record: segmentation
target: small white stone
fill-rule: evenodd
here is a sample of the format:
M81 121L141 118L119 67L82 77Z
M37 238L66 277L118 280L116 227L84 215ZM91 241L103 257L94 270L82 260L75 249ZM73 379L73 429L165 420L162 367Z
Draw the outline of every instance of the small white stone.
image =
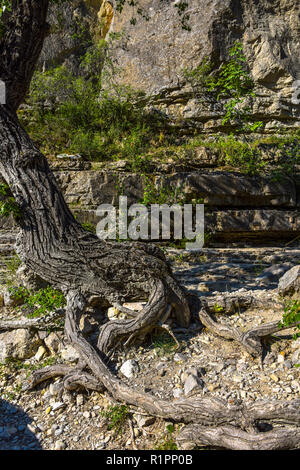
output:
M51 384L50 383L49 391L52 397L53 396L54 396L62 394L64 387L62 382L56 382Z
M185 395L187 395L191 392L198 388L198 389L203 388L204 383L203 382L203 381L196 376L194 375L189 375L185 381L184 386L184 391Z
M109 319L112 319L117 318L120 313L118 309L114 307L110 307L107 311L107 315Z
M66 405L62 402L56 402L54 403L53 403L52 407L52 411L56 411L60 409Z
M293 365L296 364L300 363L300 349L296 349L294 353L292 354L292 358L291 358Z
M173 394L174 398L180 398L183 394L183 390L178 388L176 388L173 390Z
M46 348L45 350L44 346L40 346L38 349L38 350L34 357L35 360L40 361L46 353Z
M82 394L79 394L78 396L77 394L76 401L77 406L82 406L84 402L84 398Z
M67 447L65 442L58 440L57 442L56 440L55 446L55 450L63 450L67 448L65 447Z
M139 371L139 367L138 363L134 360L127 360L127 361L123 363L120 369L120 371L125 377L130 378L134 376L134 374L138 372Z
M280 354L278 354L277 358L277 362L279 363L283 363L285 360L284 355Z
M232 377L233 382L238 383L239 383L243 380L242 376L234 374Z
M187 358L184 354L180 353L176 353L173 358L174 362L180 362L178 363L185 362L186 362Z
M290 343L292 344L290 344L292 349L295 349L300 348L300 337L295 340Z
M61 351L61 357L65 360L70 362L74 362L78 360L79 359L79 355L75 349L70 345L69 344L66 348Z

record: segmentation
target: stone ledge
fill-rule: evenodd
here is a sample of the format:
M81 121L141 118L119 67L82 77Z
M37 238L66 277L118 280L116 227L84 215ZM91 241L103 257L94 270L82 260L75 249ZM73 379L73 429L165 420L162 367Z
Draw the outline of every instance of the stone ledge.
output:
M274 181L271 177L263 176L252 177L235 172L217 171L209 172L199 171L162 175L154 175L150 178L154 188L161 189L166 192L166 198L171 188L177 189L178 194L183 194L187 203L195 199L203 198L204 204L213 207L242 207L253 208L274 207L294 208L300 206L300 176L290 177L284 177L279 181ZM117 204L119 195L127 196L129 204L141 201L144 195L144 176L134 173L120 173L104 171L66 171L56 172L56 176L68 203L75 206L97 206L102 203Z

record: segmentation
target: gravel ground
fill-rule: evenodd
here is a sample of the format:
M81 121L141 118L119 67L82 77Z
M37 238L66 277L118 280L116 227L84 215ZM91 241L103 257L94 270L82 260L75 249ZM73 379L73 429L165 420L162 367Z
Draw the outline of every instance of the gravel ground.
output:
M173 400L181 396L217 396L231 403L242 401L249 403L258 400L292 400L300 398L299 366L300 358L300 339L292 339L293 331L287 330L272 337L265 346L264 366L262 371L259 360L253 360L238 344L214 336L203 327L195 315L189 331L178 328L169 321L179 343L179 349L168 333L158 330L142 344L134 346L125 351L116 352L113 358L116 372L122 380L138 390L148 392L158 397ZM76 362L76 355L64 347L55 354L46 347L42 358L33 357L23 361L11 361L0 366L0 449L58 449L107 450L164 449L172 447L180 426L168 427L170 423L146 415L140 410L129 407L125 409L119 404L112 402L108 395L95 392L67 392L63 390L61 379L44 382L32 391L22 391L22 386L32 369L58 362ZM232 252L212 250L194 260L173 250L170 254L177 275L189 290L197 290L199 297L209 297L213 303L224 291L224 279L228 281L227 295L252 295L260 300L256 307L233 313L223 311L218 316L220 321L229 323L245 331L255 325L280 319L282 314L274 288L277 281L268 275L268 268L277 256L277 263L283 263L283 252L274 250L264 251L253 250ZM82 326L93 341L97 335L94 328L97 323L87 316ZM224 272L225 257L231 257L231 263ZM48 332L39 335L44 342ZM11 317L16 316L16 312L10 310ZM114 426L111 418L115 418Z

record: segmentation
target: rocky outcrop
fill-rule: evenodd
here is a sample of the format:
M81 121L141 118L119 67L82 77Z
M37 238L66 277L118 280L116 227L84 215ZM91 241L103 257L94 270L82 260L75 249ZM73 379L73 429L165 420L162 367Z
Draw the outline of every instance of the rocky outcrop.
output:
M278 181L266 176L258 176L252 177L235 172L210 171L206 170L190 172L180 172L172 174L154 174L146 180L144 175L123 171L99 170L87 171L59 171L55 172L68 203L77 216L79 220L96 225L100 219L96 214L97 207L101 204L112 204L117 207L120 195L128 197L128 205L143 201L146 190L159 194L161 199L165 197L165 202L170 205L174 202L175 197L183 203L200 202L205 203L205 231L213 234L214 241L229 243L234 242L248 242L252 243L276 240L280 243L297 237L300 233L300 221L299 210L300 198L298 177L283 177Z
M39 61L39 67L47 69L51 67L63 64L76 73L78 69L80 58L90 45L107 36L109 30L114 16L112 4L105 0L72 0L72 2L66 2L59 4L52 3L49 8L48 21L51 26L51 31L45 41L43 49Z
M287 295L296 295L298 299L300 296L300 266L295 266L287 272L281 277L279 282L278 289L279 293L284 296Z
M186 12L191 31L183 29L179 19L176 6L179 2L165 1L163 8L160 0L145 0L142 5L149 14L149 22L139 20L135 26L129 23L133 12L127 6L121 15L115 15L112 31L124 31L121 41L115 46L113 54L118 64L123 70L122 82L143 90L150 97L153 107L157 106L173 119L174 124L182 128L191 126L205 132L211 132L220 129L222 110L218 103L196 96L191 87L183 78L184 69L197 68L206 56L217 64L228 58L228 52L234 41L238 39L242 42L248 65L256 85L257 98L253 105L253 118L265 121L267 131L274 131L276 127L298 127L300 120L300 107L292 103L293 82L300 78L299 45L299 4L290 0L259 1L237 0L189 0Z
M129 205L147 200L149 191L154 198L151 203L157 202L155 194L158 195L160 203L173 204L175 200L181 203L205 203L205 232L214 234L209 243L272 243L279 244L293 240L300 235L300 182L299 175L285 176L276 179L272 176L249 176L235 171L231 172L205 168L192 171L180 171L173 173L154 172L146 176L126 170L126 165L119 165L113 170L113 164L97 168L86 170L78 162L75 167L72 161L68 170L67 162L57 165L54 161L53 169L67 202L79 221L96 225L101 218L95 214L97 207L102 204L111 204L118 208L119 196L127 196ZM1 228L7 230L0 235L0 255L9 256L12 250L9 231L15 227L13 219L6 220L1 218ZM33 283L33 279L26 280Z
M116 0L74 0L72 4L52 5L49 20L54 26L51 34L46 41L40 62L47 67L54 64L65 63L69 66L75 66L83 47L87 47L93 39L108 37L109 32L120 33L119 39L114 39L108 53L120 72L115 78L122 84L128 85L145 93L149 107L164 113L171 123L185 133L195 129L207 133L222 130L222 105L214 99L199 95L184 77L184 70L196 68L206 57L217 66L228 57L228 51L236 39L242 42L249 69L256 85L257 96L252 105L253 120L264 120L266 133L299 127L300 111L299 100L292 100L292 96L296 94L295 81L300 79L299 44L299 4L291 0L250 0L188 0L185 13L187 19L184 30L178 11L179 2L170 0L144 0L139 3L149 21L136 14L136 10L126 2L122 13L118 13Z
M194 199L203 199L203 203L209 207L222 207L231 208L235 207L260 208L285 208L296 209L300 204L300 181L298 173L290 177L282 175L276 180L273 175L267 176L249 176L236 171L206 170L182 171L162 173L158 171L147 175L131 172L127 170L123 171L113 170L108 163L107 168L75 171L71 169L55 170L55 175L58 180L66 198L68 204L74 207L79 206L92 209L103 203L116 204L120 195L127 196L129 204L141 201L144 195L146 185L150 185L152 191L160 191L165 197L167 202L171 202L175 197L182 202L190 202Z
M0 362L4 362L7 358L11 358L20 360L27 359L31 357L37 352L38 348L41 344L41 341L37 335L26 329L20 329L9 332L0 333Z

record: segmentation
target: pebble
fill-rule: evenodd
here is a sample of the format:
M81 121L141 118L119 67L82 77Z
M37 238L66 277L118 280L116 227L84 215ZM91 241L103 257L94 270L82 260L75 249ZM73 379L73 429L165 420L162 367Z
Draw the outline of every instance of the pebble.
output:
M64 388L63 383L61 382L53 382L55 383L51 383L49 387L49 391L52 397L53 396L62 395Z
M204 382L200 378L195 375L192 375L192 374L188 376L184 383L184 394L187 395L193 391L194 391L197 389L201 390L204 386Z
M62 402L56 402L52 404L52 411L56 411L64 407L66 405Z
M65 442L60 440L59 440L57 441L56 442L54 448L56 450L65 450L66 448L67 447Z
M242 376L238 375L233 375L232 378L233 382L238 383L242 382L243 378Z
M40 346L38 349L37 353L35 354L34 358L36 361L40 361L44 356L47 352L44 346Z
M173 358L174 362L186 362L187 360L187 356L181 353L176 353Z
M141 427L147 427L153 425L155 421L155 417L149 416L147 416L135 414L134 417L136 420L138 426Z
M292 355L291 360L293 365L298 364L300 363L300 349L297 349Z
M120 372L126 377L128 378L132 378L138 371L139 373L139 367L138 363L134 360L126 360L128 361L124 362L120 368Z
M101 441L96 444L96 448L101 450L106 448L106 443L103 441Z
M84 402L84 396L82 394L78 394L76 397L76 405L78 406L82 406Z
M285 361L285 359L284 354L278 354L277 358L277 362L280 363L284 363Z
M176 398L180 398L183 394L183 390L178 388L175 388L173 391L173 397Z

